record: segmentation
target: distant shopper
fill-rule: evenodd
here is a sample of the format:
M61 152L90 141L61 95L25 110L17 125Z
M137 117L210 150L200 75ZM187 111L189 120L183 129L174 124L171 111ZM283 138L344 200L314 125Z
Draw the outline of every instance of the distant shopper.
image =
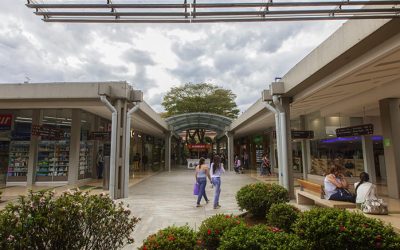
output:
M221 162L225 167L226 159L224 152L223 154L222 152L220 156L221 158Z
M329 200L346 201L355 203L355 197L348 190L348 183L345 178L343 174L341 172L341 167L337 165L333 165L330 169L330 174L327 175L324 180L325 198Z
M221 174L225 172L225 170L223 165L221 162L221 158L217 155L215 155L213 159L213 163L211 165L211 182L214 186L215 187L214 196L214 209L216 209L220 208L219 202L219 198L221 190Z
M143 155L142 160L143 170L146 171L146 167L147 165L148 159L147 155Z
M244 150L243 157L243 161L244 167L245 169L249 169L249 156L247 152L245 151Z
M234 171L239 174L244 172L243 171L243 170L241 161L239 156L237 155L236 154L234 161Z
M263 154L261 170L261 175L266 175L270 176L272 174L271 171L271 166L270 161L266 153Z
M357 208L361 209L361 204L367 199L377 199L376 194L376 186L370 182L369 181L369 177L368 173L364 172L361 172L359 178L360 176L360 182L358 182L354 184L356 197L356 202Z
M97 166L97 175L98 179L101 179L103 175L104 163L104 159L103 150L101 149L99 149L97 156L96 162Z
M201 207L200 203L203 196L207 204L210 201L207 197L205 189L206 187L207 182L207 178L208 178L212 184L212 182L208 166L205 163L205 158L201 157L199 161L199 165L196 167L195 172L195 177L196 181L199 186L199 191L197 201L197 207Z
M134 165L134 170L139 170L140 168L140 162L141 158L139 153L136 153L133 159Z

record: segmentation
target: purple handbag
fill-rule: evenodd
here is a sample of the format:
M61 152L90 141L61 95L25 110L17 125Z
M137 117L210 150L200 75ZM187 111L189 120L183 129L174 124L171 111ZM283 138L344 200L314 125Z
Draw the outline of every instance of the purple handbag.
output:
M199 187L198 183L195 183L194 186L193 191L193 195L198 195L199 193Z

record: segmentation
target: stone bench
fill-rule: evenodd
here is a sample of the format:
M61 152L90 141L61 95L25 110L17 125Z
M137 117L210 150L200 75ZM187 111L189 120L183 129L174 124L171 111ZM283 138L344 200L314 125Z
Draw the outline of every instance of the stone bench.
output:
M326 207L345 209L348 208L355 208L356 204L348 202L328 200L324 199L324 189L322 185L307 181L299 179L297 181L300 185L300 190L296 190L296 198L297 204L302 205L314 205Z

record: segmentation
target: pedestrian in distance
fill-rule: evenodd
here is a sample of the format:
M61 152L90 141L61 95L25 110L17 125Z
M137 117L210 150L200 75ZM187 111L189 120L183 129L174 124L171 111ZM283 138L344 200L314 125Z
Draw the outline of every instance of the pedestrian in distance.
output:
M263 154L261 170L261 175L266 175L270 176L272 174L271 172L271 168L270 159L269 161L268 157L266 153Z
M212 184L209 168L205 162L205 158L201 157L199 161L199 165L196 167L195 172L195 177L196 181L199 186L199 191L197 201L197 207L201 207L200 203L203 196L207 204L209 203L209 199L207 197L205 187L206 189L207 179L208 178Z
M242 163L238 155L235 156L234 165L234 171L239 174L243 173L243 170Z
M104 159L103 150L101 149L99 149L97 156L96 162L97 168L97 175L98 179L101 179L103 175L104 163Z
M213 159L213 163L211 165L211 180L212 184L215 188L214 195L214 204L213 202L214 209L216 209L220 208L219 200L221 189L221 174L226 172L225 171L223 164L221 162L221 158L217 155L215 155Z

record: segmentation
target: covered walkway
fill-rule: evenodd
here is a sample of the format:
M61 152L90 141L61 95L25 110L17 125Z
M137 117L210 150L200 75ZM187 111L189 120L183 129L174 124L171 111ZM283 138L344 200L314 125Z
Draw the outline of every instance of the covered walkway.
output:
M128 204L134 215L142 219L139 223L134 233L135 244L126 247L125 249L136 249L148 235L162 228L173 225L181 226L187 224L193 228L198 228L203 220L217 213L231 214L237 214L241 213L237 205L235 197L236 192L243 186L258 181L248 175L239 175L232 172L227 172L222 178L221 195L220 200L221 208L216 210L213 207L212 202L214 195L209 182L206 188L207 195L210 200L209 204L205 205L204 199L202 202L203 207L196 209L196 196L193 195L194 174L193 170L185 170L181 169L168 172L162 172L149 178L130 188L129 193L129 198L122 200Z

